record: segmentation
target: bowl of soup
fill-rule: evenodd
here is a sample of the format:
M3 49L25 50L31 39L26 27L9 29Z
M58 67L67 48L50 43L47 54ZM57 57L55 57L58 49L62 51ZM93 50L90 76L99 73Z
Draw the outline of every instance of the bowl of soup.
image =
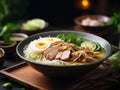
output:
M92 34L74 31L62 30L58 30L56 31L52 31L41 33L36 34L29 37L18 44L16 48L16 51L19 57L21 57L25 62L38 71L42 73L46 76L51 77L63 77L78 76L89 71L91 71L99 66L102 62L108 58L111 52L111 46L108 41L98 36Z

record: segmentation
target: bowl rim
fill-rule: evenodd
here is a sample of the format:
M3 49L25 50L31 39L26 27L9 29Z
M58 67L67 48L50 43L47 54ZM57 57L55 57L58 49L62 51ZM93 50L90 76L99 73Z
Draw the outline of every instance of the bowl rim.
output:
M11 43L9 45L5 46L1 45L3 46L0 45L0 48L10 48L16 46L17 42L18 41L10 41ZM4 42L3 43L5 42L0 40L0 42Z
M18 41L19 42L23 40L15 40L11 39L15 36L19 36L24 38L23 41L25 38L28 38L28 35L24 33L18 33L20 32L16 33L12 33L10 36L10 41Z
M16 35L21 36L27 38L29 36L27 34L23 33L13 33L10 35Z
M24 60L24 61L30 63L28 62L33 63L39 65L45 66L56 67L82 67L89 66L90 65L99 63L104 61L111 55L112 51L112 47L109 42L105 39L101 37L90 33L84 32L75 31L67 30L58 30L54 31L49 31L35 34L30 36L24 40L19 43L16 47L16 52L18 56ZM108 54L107 53L106 57L100 60L93 62L81 65L77 64L79 65L54 65L42 63L38 63L31 60L26 59L26 58L21 55L18 50L19 50L19 48L23 42L27 41L26 40L39 35L39 34L52 33L53 32L66 32L77 33L75 32L85 34L93 36L100 38L106 42L107 42L110 48L110 50Z
M94 15L90 14L86 14L88 15L83 15L75 17L73 20L75 23L76 24L83 27L95 28L96 27L104 27L109 26L113 24L112 18L108 16L104 15L96 15L92 14ZM85 25L87 26L82 25L80 21L83 19L83 18L87 18L85 17L101 17L109 19L110 23L106 25L102 26L93 26ZM80 20L80 19L81 19L81 20Z

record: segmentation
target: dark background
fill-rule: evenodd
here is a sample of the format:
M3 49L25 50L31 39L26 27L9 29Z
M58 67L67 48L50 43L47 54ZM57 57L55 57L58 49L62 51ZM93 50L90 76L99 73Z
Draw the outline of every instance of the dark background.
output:
M91 6L90 8L85 10L81 8L76 6L77 2L81 1L79 0L24 0L28 2L26 4L25 2L25 7L23 11L27 11L26 12L25 14L21 14L24 12L18 10L19 13L16 14L12 20L16 20L16 18L20 18L20 20L26 20L36 18L41 18L47 21L48 22L50 27L64 27L73 26L74 24L73 19L78 16L88 14L99 14L103 15L112 16L113 13L116 12L120 11L120 0L89 0L91 4ZM2 86L3 83L10 82L12 83L14 87L10 90L20 90L21 87L26 87L19 84L4 77L5 76L0 75L0 90L4 90ZM21 62L21 59L15 59L19 57L11 57L6 60L2 68L0 68L0 69L12 66L16 64ZM111 33L111 36L109 39L110 42L119 42L116 39L115 35L112 35L114 33ZM120 90L119 84L118 87L117 87L113 89L112 88L109 90ZM13 8L16 8L16 6L13 6ZM25 89L28 90L32 90L30 89ZM118 43L115 44L118 45ZM11 1L12 3L12 0Z
M79 7L78 8L76 4L80 2L82 0L28 0L27 9L27 14L25 18L25 19L40 18L44 19L52 26L60 27L61 26L72 26L74 24L73 19L78 16L86 14L98 14L110 16L115 12L118 11L120 11L120 5L119 7L120 1L120 0L87 0L90 1L91 5L91 7L85 10Z

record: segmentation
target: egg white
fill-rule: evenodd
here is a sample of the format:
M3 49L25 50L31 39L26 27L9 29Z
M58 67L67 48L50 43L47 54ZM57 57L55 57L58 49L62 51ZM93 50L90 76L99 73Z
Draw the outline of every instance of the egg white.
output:
M28 46L28 50L29 48L31 52L35 52L38 53L42 52L50 46L50 43L47 41L40 39L36 40L35 40L31 42ZM42 47L43 46L39 47L36 45L39 43L44 43L46 45Z
M46 41L50 43L52 43L58 41L62 41L62 40L56 37L47 37L43 38L39 38Z

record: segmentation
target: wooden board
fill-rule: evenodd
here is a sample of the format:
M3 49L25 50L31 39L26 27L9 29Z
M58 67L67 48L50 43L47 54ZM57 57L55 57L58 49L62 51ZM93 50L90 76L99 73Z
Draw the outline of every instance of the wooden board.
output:
M57 79L52 79L45 76L41 73L35 70L26 63L25 62L21 62L23 63L20 63L11 67L6 68L0 71L0 73L4 75L8 78L17 82L28 87L31 87L32 89L39 90L67 90L68 87L69 89L69 85L73 83L72 81L74 80L67 80L69 79L63 80L59 79L55 80Z
M96 80L102 77L107 76L110 72L111 74L111 69L110 71L108 67L107 66L107 70L104 68L98 68L91 72L85 75L75 78L59 79L55 79L49 78L45 76L41 73L35 70L30 66L27 63L24 62L20 63L16 65L6 68L0 71L0 73L7 77L8 78L15 81L32 89L37 90L73 90L80 87L86 83L88 84L89 83L90 85L91 81L93 84L93 81L98 81ZM102 73L104 74L101 74ZM111 80L111 77L110 78Z

